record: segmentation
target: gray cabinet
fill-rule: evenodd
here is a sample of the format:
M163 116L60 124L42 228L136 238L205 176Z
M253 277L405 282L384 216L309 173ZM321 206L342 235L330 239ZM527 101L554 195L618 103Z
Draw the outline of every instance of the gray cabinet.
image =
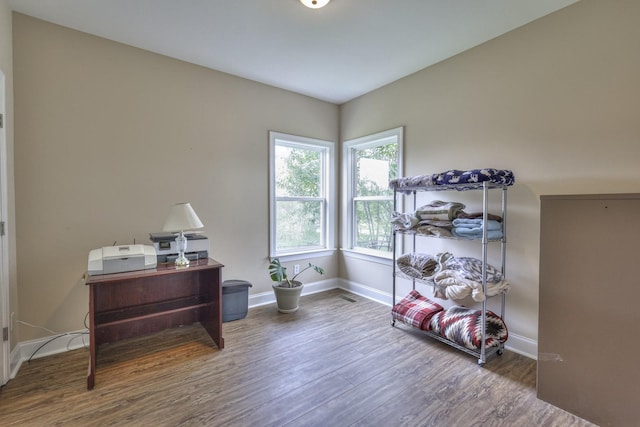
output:
M601 426L624 426L639 425L640 416L640 194L611 194L600 195L542 196L541 203L538 368L537 395L541 399Z

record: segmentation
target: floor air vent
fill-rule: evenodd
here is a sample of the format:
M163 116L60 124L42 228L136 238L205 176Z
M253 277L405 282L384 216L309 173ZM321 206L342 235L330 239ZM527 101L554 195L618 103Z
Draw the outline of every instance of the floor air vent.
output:
M354 303L356 302L356 300L347 296L343 295L342 295L339 297L347 301Z

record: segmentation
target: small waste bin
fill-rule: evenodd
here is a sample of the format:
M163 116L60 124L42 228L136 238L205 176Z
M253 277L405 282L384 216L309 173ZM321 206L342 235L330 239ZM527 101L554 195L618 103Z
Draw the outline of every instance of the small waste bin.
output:
M247 316L248 309L248 288L253 286L252 284L243 280L225 280L222 284L222 321L225 322L241 319Z

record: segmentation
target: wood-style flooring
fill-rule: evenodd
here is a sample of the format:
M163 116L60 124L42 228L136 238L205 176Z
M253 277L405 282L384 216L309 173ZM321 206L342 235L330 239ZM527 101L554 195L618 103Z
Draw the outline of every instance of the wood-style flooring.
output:
M367 426L594 426L586 421L535 398L536 362L508 351L489 360L484 367L478 366L475 358L436 341L404 325L390 326L390 308L342 290L333 290L303 297L300 310L291 314L279 314L274 305L251 308L246 318L222 324L226 348L220 351L198 324L100 347L95 390L86 391L88 351L76 350L24 363L15 379L0 389L0 426Z

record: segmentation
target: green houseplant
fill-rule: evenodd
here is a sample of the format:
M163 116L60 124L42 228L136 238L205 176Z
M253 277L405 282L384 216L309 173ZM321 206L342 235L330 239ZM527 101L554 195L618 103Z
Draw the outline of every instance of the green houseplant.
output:
M299 300L303 287L303 283L294 279L305 271L312 268L319 274L324 274L324 270L320 267L311 263L293 276L290 279L287 274L287 268L283 266L278 258L274 258L269 265L269 274L271 278L275 283L272 285L276 299L278 310L284 313L291 313L297 311L299 307Z

